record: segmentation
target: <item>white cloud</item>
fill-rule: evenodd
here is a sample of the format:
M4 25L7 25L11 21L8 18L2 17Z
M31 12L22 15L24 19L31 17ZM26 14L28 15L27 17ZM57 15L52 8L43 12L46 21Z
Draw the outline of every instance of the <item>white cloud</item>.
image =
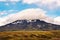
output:
M5 25L5 20L6 22L7 18L0 18L0 26Z
M22 0L0 0L0 1L5 2L9 1L12 2L18 2Z
M23 0L22 3L25 3L30 4L39 2L41 0Z
M47 22L51 23L53 20L46 16L46 11L43 10L38 8L35 9L31 8L33 9L28 9L18 12L19 13L9 15L1 19L0 20L0 26L5 25L14 21L19 20L28 19L26 20L38 19L43 20ZM3 21L2 22L2 20L3 20Z
M15 4L20 1L22 0L0 0L0 2L8 2L4 4L8 6L9 6L9 2L13 3L11 4Z
M7 0L0 0L1 2L5 2Z
M18 2L22 0L20 0L8 0L12 2Z
M19 10L11 10L5 11L6 10L0 12L0 16L8 14L17 12Z
M23 3L31 4L35 4L40 7L46 6L48 9L53 9L59 7L60 7L60 0L23 0Z
M1 13L0 11L0 16L4 14L8 14L7 13L6 11L2 11Z
M55 24L60 25L60 15L59 17L51 18L46 15L46 11L43 10L38 8L35 9L33 8L29 9L26 9L15 14L11 14L5 17L1 18L0 19L0 26L5 25L9 23L13 22L17 20L21 20L28 19L26 20L38 19L45 21L45 22ZM14 10L9 10L12 11Z
M54 23L60 25L60 16L59 16L55 18L54 19Z

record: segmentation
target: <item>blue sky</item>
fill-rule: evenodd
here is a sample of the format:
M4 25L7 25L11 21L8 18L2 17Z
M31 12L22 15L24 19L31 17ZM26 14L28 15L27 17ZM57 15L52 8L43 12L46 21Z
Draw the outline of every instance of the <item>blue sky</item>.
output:
M50 17L53 17L60 16L60 6L56 7L54 7L55 5L52 7L54 9L49 9L47 5L38 6L37 3L33 4L35 3L30 3L30 4L26 2L25 3L21 2L25 0L21 0L17 2L13 1L15 2L7 1L0 1L0 17L4 17L10 14L19 12L25 9L34 8L40 8L46 11L47 11L47 15ZM27 1L30 2L30 1L31 0ZM41 4L40 3L40 5L41 5ZM48 3L48 5L49 5L49 4ZM52 5L51 4L51 6L52 6ZM11 10L13 11L10 11Z

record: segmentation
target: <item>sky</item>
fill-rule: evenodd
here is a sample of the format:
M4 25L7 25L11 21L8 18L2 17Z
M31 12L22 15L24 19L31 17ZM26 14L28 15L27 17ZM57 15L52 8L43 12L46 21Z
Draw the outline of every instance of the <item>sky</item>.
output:
M60 25L60 0L0 0L0 20L2 18L3 21L4 17L8 17L6 16L13 14L17 14L19 12L24 11L28 9L43 9L41 10L45 11L47 16L53 18L53 20L59 22ZM30 11L31 11L32 10L30 10ZM38 14L38 13L37 12L37 14ZM41 12L41 14L42 14L42 13Z

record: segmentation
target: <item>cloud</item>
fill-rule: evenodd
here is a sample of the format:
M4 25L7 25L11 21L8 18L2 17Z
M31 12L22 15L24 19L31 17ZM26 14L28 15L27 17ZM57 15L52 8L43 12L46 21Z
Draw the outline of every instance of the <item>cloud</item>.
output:
M50 18L46 16L46 11L43 10L38 8L35 9L33 8L29 9L26 9L15 14L12 14L0 19L0 26L5 25L9 23L13 22L17 20L22 20L26 19L27 20L38 19L43 20L50 23L52 22L52 18L51 20Z
M60 25L60 16L59 16L55 18L54 19L54 23Z
M19 2L22 0L0 0L0 2L6 2L5 5L8 6L10 5L11 2L14 6L17 2Z
M0 2L5 2L7 0L0 0Z
M41 0L23 0L22 3L25 3L30 4L39 2Z
M48 9L52 9L60 7L60 0L23 0L23 3L30 4L35 4L39 7L43 7L44 6L48 8Z
M22 0L20 0L8 0L12 2L18 2Z
M7 19L8 18L0 18L0 26L1 26L5 25L5 23Z
M0 16L10 14L15 13L19 10L9 10L7 11L5 10L0 12Z
M0 11L0 16L4 14L8 14L7 13L6 11L2 11L1 13Z
M26 19L26 20L39 19L45 21L45 22L55 24L60 25L60 15L59 17L51 18L46 15L46 11L38 8L33 9L35 8L30 8L32 9L26 9L15 14L11 14L5 17L1 18L0 19L0 26L2 26L8 24L17 20L22 20ZM14 10L9 10L12 11Z
M6 1L14 2L18 2L22 0L0 0L0 2L8 2Z

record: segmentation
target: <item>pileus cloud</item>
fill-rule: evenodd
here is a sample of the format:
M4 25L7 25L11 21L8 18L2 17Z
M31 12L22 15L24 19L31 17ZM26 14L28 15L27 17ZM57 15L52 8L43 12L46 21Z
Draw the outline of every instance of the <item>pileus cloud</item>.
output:
M28 20L39 19L49 23L54 23L54 20L46 15L46 11L43 10L38 8L34 9L32 8L30 9L26 9L15 14L12 14L7 16L3 18L0 18L0 26L2 26L13 22L17 20L24 20L24 19Z
M56 24L60 25L60 16L59 16L55 18L54 19L54 24Z

